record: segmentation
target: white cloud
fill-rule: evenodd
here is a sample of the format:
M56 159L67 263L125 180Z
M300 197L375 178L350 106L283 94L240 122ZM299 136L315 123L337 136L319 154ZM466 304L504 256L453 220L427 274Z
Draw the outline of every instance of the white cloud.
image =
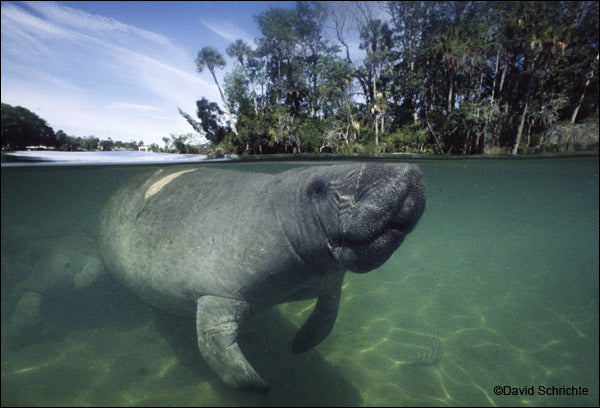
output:
M62 129L69 134L83 136L94 134L101 138L111 137L115 140L143 140L148 143L162 143L161 138L172 133L189 133L192 129L176 110L178 106L192 114L195 110L195 101L203 96L215 101L220 101L218 91L206 72L199 76L194 70L193 56L175 45L166 37L104 17L88 13L55 3L41 2L26 3L39 17L23 6L2 2L2 102L27 107L48 121L55 130Z
M160 44L166 45L170 45L169 39L161 35L125 24L119 22L113 19L97 15L92 15L83 11L63 6L55 2L49 2L29 1L24 4L43 15L48 19L62 26L77 30L96 33L105 35L112 32L121 35L131 35Z
M110 137L114 140L127 141L131 140L162 144L161 138L172 133L189 133L192 129L178 113L175 106L164 108L156 106L141 105L127 102L116 102L105 104L101 101L88 98L86 94L75 92L60 94L49 88L45 90L35 86L26 81L13 81L2 85L3 101L5 93L13 105L19 105L27 107L46 120L55 131L62 129L69 135L78 136L89 136L93 135L102 139Z
M123 110L132 110L146 112L150 111L151 112L163 112L164 110L160 108L153 106L136 104L124 102L116 102L109 105L108 107L112 109Z
M230 22L221 20L222 21L214 21L200 20L203 25L214 33L227 40L230 42L234 42L238 39L242 39L247 43L253 48L257 48L254 39L250 34L239 26Z

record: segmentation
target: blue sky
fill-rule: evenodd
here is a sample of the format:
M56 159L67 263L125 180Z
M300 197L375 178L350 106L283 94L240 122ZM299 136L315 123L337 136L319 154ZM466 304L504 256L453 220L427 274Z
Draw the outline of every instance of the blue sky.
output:
M220 75L234 67L234 61L225 55L225 47L240 37L252 45L260 33L253 17L272 7L295 8L295 2L209 2L108 2L104 1L82 2L1 2L1 102L25 107L42 117L56 131L60 129L73 136L94 136L105 139L163 144L162 137L174 134L191 133L192 129L177 111L177 106L195 116L195 101L203 97L220 103L218 91L208 71L197 74L194 61L198 51L205 46L215 47L226 57L227 65Z

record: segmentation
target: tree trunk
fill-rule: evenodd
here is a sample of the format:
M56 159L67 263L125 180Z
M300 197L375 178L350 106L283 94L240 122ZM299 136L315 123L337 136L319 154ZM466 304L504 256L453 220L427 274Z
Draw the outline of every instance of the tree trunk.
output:
M433 136L437 146L443 156L445 153L445 152L442 147L435 132L429 122L425 122Z
M502 74L498 92L499 96L498 99L501 99L501 95L502 93L505 80L508 67L508 63L506 60L505 63Z
M517 135L513 146L512 152L513 156L518 154L518 146L519 146L523 131L528 107L528 101L527 101L524 107L519 126Z
M352 115L351 104L351 94L350 81L345 81L346 89L345 95L346 107L348 115L348 129L347 134L349 134L351 126L352 127L354 127ZM346 144L348 144L348 141L349 137L346 137Z
M499 69L500 53L500 49L498 49L493 80L492 88L492 92L490 102L490 107L485 117L485 122L483 132L479 135L478 148L478 154L484 154L485 136L488 132L490 122L494 113L495 95L496 85ZM492 146L494 143L494 138L492 138Z
M377 99L376 82L376 75L373 75L373 114L375 130L375 145L379 145L378 121L377 117L378 115L378 108L376 104Z
M483 87L484 73L482 72L480 76L480 79L477 92L477 96L480 100L481 98L481 96ZM472 102L474 102L475 98L474 99L473 97Z
M217 86L225 109L228 116L230 120L231 128L231 129L236 136L238 135L238 134L234 120L224 95L218 81L214 72L214 70L210 69L210 71Z
M454 75L451 71L450 75L449 84L448 102L447 111L448 113L452 112L453 104L453 97L454 99L453 90L453 81Z
M577 116L584 99L588 86L589 86L594 75L594 71L593 68L587 76L587 79L585 84L584 89L580 97L577 105L573 112L573 113L571 117L571 124L575 124ZM596 59L598 60L600 54L598 54Z
M525 123L529 102L531 91L533 87L535 76L535 71L533 70L530 77L527 91L525 99L525 105L522 113L517 135L516 134L515 142L513 146L512 152L513 156L518 154L518 149L521 139Z
M531 122L530 122L528 126L527 139L527 150L528 154L530 150L531 138L531 129L533 125Z
M413 121L414 123L418 123L419 121L419 117L418 113L417 104L415 103L415 99L414 95L412 96L411 97L411 102L413 105ZM415 61L411 61L410 64L410 69L411 73L414 72Z
M253 99L254 111L256 116L258 116L258 102L256 96L255 88L253 79L250 79L250 84L252 91Z
M495 94L496 82L499 69L500 49L499 49L497 53L497 55L495 67L494 77L493 81L491 99L490 104L493 105L494 103L495 98Z
M249 73L247 70L250 83L250 87L252 91L255 115L258 116L258 105L255 90L254 82L252 77ZM244 60L239 60L242 66L246 71L246 66L243 61Z
M336 33L339 42L344 46L346 53L346 61L351 65L354 70L355 75L362 89L368 104L369 93L368 90L368 79L364 77L359 68L355 65L351 59L349 47L346 41L343 36L343 29L344 21L340 22L337 18L335 19Z

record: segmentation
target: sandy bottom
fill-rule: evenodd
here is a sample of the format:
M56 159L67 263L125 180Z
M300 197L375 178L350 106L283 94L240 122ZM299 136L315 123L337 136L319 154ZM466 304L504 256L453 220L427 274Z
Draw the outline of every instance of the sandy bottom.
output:
M440 265L437 271L409 264L418 260L419 252L415 251L400 263L398 255L379 270L366 275L347 275L339 317L334 331L320 346L304 355L291 355L290 344L296 330L309 315L315 302L288 303L257 317L241 337L242 347L255 367L272 385L272 391L266 396L233 391L222 385L200 357L195 344L193 318L177 317L149 308L123 290L106 290L111 282L101 285L104 295L89 295L75 299L82 305L78 315L69 316L70 302L55 302L48 307L55 315L45 317L41 333L21 337L18 344L3 339L9 334L3 328L2 369L2 405L292 405L500 405L539 405L590 406L598 402L598 333L597 306L573 298L569 304L545 294L537 281L518 285L498 285L494 282L461 269ZM540 395L539 387L586 387L587 395ZM522 388L534 387L533 395L494 395L495 386ZM399 268L410 271L398 276Z

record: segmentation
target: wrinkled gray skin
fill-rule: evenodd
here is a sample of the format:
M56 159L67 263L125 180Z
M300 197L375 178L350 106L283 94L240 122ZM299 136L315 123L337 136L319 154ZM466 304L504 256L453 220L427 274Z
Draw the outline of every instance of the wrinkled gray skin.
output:
M421 174L416 166L403 164L350 164L290 170L276 175L254 174L205 168L160 170L150 176L138 177L129 182L110 199L102 218L100 239L101 253L107 267L132 290L151 304L175 313L196 313L198 346L204 358L223 381L234 388L267 391L270 387L256 372L243 355L237 343L239 325L250 315L283 302L318 297L316 308L293 340L293 353L305 352L318 344L332 331L340 300L343 277L346 270L361 273L374 269L386 261L415 226L425 208L425 189Z

